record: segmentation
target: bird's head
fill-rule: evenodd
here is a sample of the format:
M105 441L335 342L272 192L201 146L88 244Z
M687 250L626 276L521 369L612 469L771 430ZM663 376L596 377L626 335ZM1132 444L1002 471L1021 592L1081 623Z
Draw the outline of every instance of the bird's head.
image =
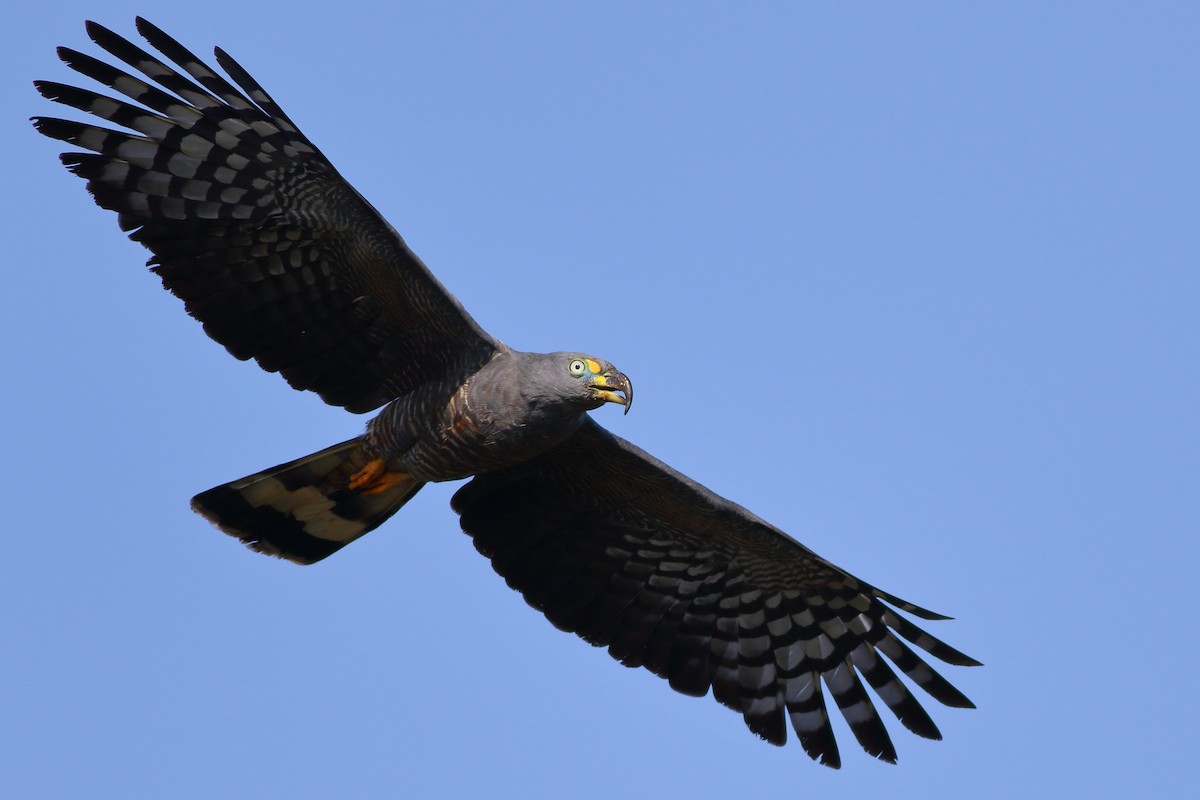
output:
M632 403L633 393L632 385L628 378L609 362L581 353L557 353L551 355L551 368L558 371L558 383L571 400L594 409L607 402L622 404L627 414Z

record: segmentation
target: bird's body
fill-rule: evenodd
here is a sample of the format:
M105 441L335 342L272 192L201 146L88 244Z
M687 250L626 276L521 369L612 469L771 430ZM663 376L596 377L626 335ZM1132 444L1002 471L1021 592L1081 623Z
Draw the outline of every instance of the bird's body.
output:
M46 117L34 118L38 131L84 149L61 156L68 168L85 179L98 205L117 212L120 226L152 252L151 267L212 337L240 359L249 359L352 413L381 409L362 436L199 494L192 506L214 524L257 550L305 564L321 560L388 520L428 482L470 478L451 500L463 529L500 574L552 623L600 646L625 665L646 667L686 694L707 694L740 713L751 730L776 745L786 741L789 720L807 754L831 766L841 764L825 698L827 691L865 750L887 761L897 758L890 738L863 684L864 679L904 726L926 738L941 734L889 663L944 705L972 704L901 640L955 665L978 663L921 630L888 605L931 620L941 617L854 578L767 523L598 426L587 413L609 402L630 408L632 384L607 361L577 352L525 353L510 349L481 328L374 209L342 177L248 73L218 48L215 56L236 87L160 30L139 18L138 29L164 59L91 22L91 39L143 77L65 47L58 52L71 68L116 90L125 100L62 84L37 81L42 95L130 130Z
M369 426L366 436L367 446L401 471L423 481L455 480L526 461L562 442L583 423L583 414L605 402L582 394L576 398L556 393L558 373L565 373L571 362L590 360L585 354L569 353L535 354L506 349L455 387L442 384L425 386L389 403ZM617 374L613 366L601 363L601 373Z

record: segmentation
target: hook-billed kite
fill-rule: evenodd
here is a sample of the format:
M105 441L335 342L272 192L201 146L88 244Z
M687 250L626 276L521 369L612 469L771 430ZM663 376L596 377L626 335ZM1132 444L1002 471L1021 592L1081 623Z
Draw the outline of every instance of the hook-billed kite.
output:
M57 52L72 69L113 89L121 98L49 81L35 82L42 95L125 129L47 117L34 118L38 131L88 152L65 152L62 162L84 180L99 206L117 212L121 228L152 252L151 268L211 337L239 359L253 359L294 386L357 414L382 408L360 437L199 494L194 509L256 550L304 564L317 562L385 522L428 482L471 478L451 499L464 530L498 573L556 626L601 647L627 666L643 666L686 695L706 695L742 714L749 729L773 744L784 744L789 720L807 754L827 765L841 764L826 700L831 698L864 750L892 762L896 752L862 679L907 729L925 738L941 738L938 729L894 669L946 706L970 707L972 703L904 642L954 665L978 663L918 628L895 608L929 620L944 618L856 579L741 507L717 495L596 424L587 413L611 401L629 409L633 394L630 380L606 360L578 352L529 353L512 350L482 329L366 200L361 197L248 73L218 47L214 53L228 80L148 21L137 19L137 29L161 57L92 22L86 25L93 42L133 69L131 73L68 47Z

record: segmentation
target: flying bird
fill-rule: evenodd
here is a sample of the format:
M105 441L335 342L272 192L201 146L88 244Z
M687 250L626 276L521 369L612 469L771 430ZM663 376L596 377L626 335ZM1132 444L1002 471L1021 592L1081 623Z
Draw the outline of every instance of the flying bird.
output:
M930 620L945 618L859 580L751 513L714 493L598 425L587 413L611 402L629 409L634 393L630 379L605 359L579 352L526 353L510 348L481 328L373 207L351 186L249 74L219 47L214 52L225 78L151 23L139 18L135 25L155 54L91 21L85 26L92 41L132 72L64 46L56 51L68 66L124 97L48 81L34 82L41 95L121 128L48 117L32 118L37 131L87 152L64 152L62 164L85 181L98 206L117 212L119 227L153 254L148 264L215 342L350 413L379 411L359 437L200 493L191 505L218 528L261 552L303 564L318 562L387 521L428 482L470 479L450 501L463 529L504 580L558 628L575 633L629 667L645 667L685 695L707 695L742 715L749 730L773 744L784 744L789 723L809 757L835 768L842 762L829 719L832 700L863 750L892 763L897 752L863 681L907 729L924 738L941 739L938 728L896 671L946 706L973 707L971 702L930 666L918 650L957 666L979 663L917 627L897 610Z

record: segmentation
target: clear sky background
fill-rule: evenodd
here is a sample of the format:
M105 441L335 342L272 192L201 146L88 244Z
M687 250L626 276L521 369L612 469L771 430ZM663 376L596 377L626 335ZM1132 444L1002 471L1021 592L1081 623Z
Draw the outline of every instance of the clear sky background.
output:
M1197 31L1195 3L499 3L108 3L32 3L5 26L0 61L4 185L3 554L0 571L0 796L52 798L595 797L1174 797L1194 792L1197 626L1193 610L1200 516ZM129 36L141 12L200 54L220 43L250 70L490 332L521 350L589 350L617 363L638 387L633 414L600 409L601 423L779 526L857 576L956 618L930 629L988 666L944 671L980 708L931 710L946 740L926 743L893 724L900 765L876 764L838 727L846 764L838 773L811 763L794 741L781 751L759 741L713 699L688 699L551 626L490 570L447 508L454 485L430 486L385 527L318 566L303 568L250 553L187 509L193 493L355 435L365 423L226 355L141 266L146 257L91 200L25 118L59 112L32 91L32 78L71 79L52 51L60 43L95 53L81 26L89 16Z

